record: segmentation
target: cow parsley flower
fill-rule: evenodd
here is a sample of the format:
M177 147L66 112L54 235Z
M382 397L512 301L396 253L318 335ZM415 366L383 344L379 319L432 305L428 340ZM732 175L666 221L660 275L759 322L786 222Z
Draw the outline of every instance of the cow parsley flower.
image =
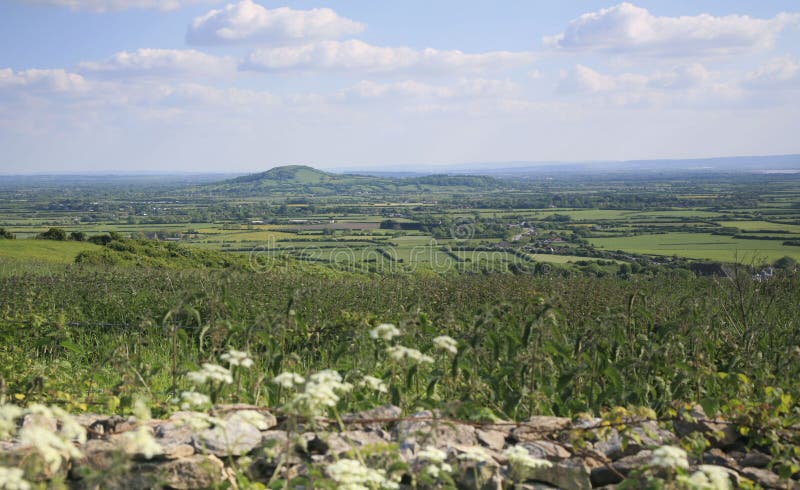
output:
M23 478L24 473L22 469L14 468L0 467L0 489L7 490L31 490L31 484Z
M213 426L222 425L223 421L217 418L201 412L194 412L182 417L176 421L176 426L181 427L189 427L192 432L198 432L209 428Z
M239 351L234 349L230 349L229 352L221 355L220 359L227 362L231 366L240 366L246 368L250 368L253 364L253 360L247 352Z
M448 336L439 336L435 338L434 337L433 342L436 348L447 351L454 355L458 353L457 343L456 340Z
M8 404L0 405L0 440L5 440L9 439L14 435L17 425L15 420L22 415L23 411L21 408L15 405Z
M370 468L364 465L359 461L351 459L341 459L336 462L327 466L326 471L331 478L338 483L337 489L356 490L368 490L372 488L378 488L390 490L398 489L400 485L386 478L385 471Z
M371 376L364 376L359 385L381 393L387 393L388 389L387 385L381 379Z
M671 469L677 468L688 469L689 465L686 452L680 448L672 446L662 446L653 451L650 463L651 466L655 467Z
M726 471L717 466L709 465L699 465L697 471L690 476L682 475L678 476L678 481L687 487L693 490L731 490L732 486L730 478Z
M370 331L370 337L374 339L380 339L385 341L389 341L395 337L399 336L401 333L399 329L393 324L384 323L379 325Z
M387 347L387 352L392 359L398 362L407 361L411 363L433 363L435 360L431 357L421 353L419 350L402 346L393 346L388 348Z
M444 462L447 458L447 454L443 451L439 449L432 446L428 446L417 454L417 458L430 462L439 464Z
M181 410L188 410L194 407L200 407L205 406L211 404L210 396L198 392L192 391L185 391L181 393Z
M50 430L39 426L24 427L20 432L20 440L23 446L29 446L36 450L51 473L55 473L61 466L63 461L72 458L80 458L82 454L71 442L66 440Z
M45 428L49 426L46 421L52 421L60 425L58 435L68 441L75 441L82 444L86 442L86 431L70 414L60 407L54 406L50 407L40 404L33 404L27 408L24 412L33 416L33 421L35 425Z
M199 384L203 384L209 381L214 381L222 383L231 384L233 380L230 370L218 365L209 363L204 363L201 370L187 373L187 380L196 385Z
M284 388L290 389L296 386L301 385L305 383L305 379L298 374L291 372L283 372L274 378L273 382Z
M526 449L520 446L512 446L505 450L503 454L508 460L511 465L521 467L533 469L540 468L549 468L553 466L551 462L546 460L532 457Z
M472 461L478 463L482 463L488 461L488 456L485 451L478 447L470 447L465 450L458 457L459 460L466 461Z
M303 413L310 414L321 414L328 408L335 407L340 399L337 393L341 393L351 391L353 387L351 383L343 382L339 373L333 370L323 370L310 376L304 387L304 391L295 395L293 399L288 404L287 408Z
M163 449L156 441L147 426L141 425L133 431L127 432L122 435L123 449L128 455L140 455L147 459L151 459L157 455L163 454Z

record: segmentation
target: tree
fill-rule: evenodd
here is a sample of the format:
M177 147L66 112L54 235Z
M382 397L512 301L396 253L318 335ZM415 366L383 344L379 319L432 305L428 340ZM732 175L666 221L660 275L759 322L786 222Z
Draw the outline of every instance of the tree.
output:
M67 232L63 229L53 227L45 232L41 233L36 236L36 239L48 240L63 241L67 240Z
M0 228L0 239L14 239L15 235L4 228Z

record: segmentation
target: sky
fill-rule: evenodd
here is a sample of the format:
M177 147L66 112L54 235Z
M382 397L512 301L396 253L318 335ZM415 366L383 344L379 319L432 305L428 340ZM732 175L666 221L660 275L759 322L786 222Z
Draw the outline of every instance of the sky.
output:
M626 3L560 0L474 1L441 0L385 2L363 0L283 3L261 0L0 0L0 173L85 172L250 172L288 164L305 164L325 169L362 168L402 171L477 162L630 160L800 153L800 4L795 0L667 0Z

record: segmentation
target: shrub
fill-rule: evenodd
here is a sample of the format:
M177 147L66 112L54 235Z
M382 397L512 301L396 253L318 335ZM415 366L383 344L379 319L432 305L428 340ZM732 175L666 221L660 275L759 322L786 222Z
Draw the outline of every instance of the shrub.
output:
M36 239L47 240L63 241L67 240L68 235L64 229L60 228L53 227L45 232L41 233L36 236Z

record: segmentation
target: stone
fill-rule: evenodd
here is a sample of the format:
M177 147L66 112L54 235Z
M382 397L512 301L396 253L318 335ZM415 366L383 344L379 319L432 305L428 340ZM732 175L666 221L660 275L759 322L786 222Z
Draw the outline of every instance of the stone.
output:
M590 477L593 486L600 486L618 483L622 481L623 477L627 477L632 471L649 463L652 457L652 451L648 450L644 450L634 455L624 457L614 462L609 466L607 465L599 466L591 470Z
M159 484L178 490L204 488L211 488L222 484L227 478L222 461L213 455L196 455L191 457L170 461L157 466L156 477Z
M21 429L29 429L35 427L39 427L53 433L57 432L58 426L57 421L54 417L50 417L41 413L28 413L23 418Z
M778 475L766 469L751 467L746 467L741 470L741 474L761 486L767 489L777 489L792 490L800 488L800 485L793 481L781 479Z
M735 459L718 448L711 448L710 450L703 453L702 460L703 464L715 465L725 467L734 467L738 465Z
M563 462L555 463L551 467L547 468L542 467L530 469L528 475L528 480L549 484L562 489L579 490L590 490L592 486L589 473L580 461L567 460Z
M594 449L612 460L616 460L626 456L634 455L644 449L650 449L661 446L675 443L676 439L675 435L668 431L661 429L658 424L652 421L647 421L636 426L628 428L629 434L621 434L616 429L612 430L608 438L599 441L594 445ZM623 437L627 438L627 444L623 450ZM641 440L638 443L632 436L633 434Z
M771 463L772 459L769 455L757 450L751 450L750 452L746 453L740 458L738 462L740 466L746 467L765 468Z
M723 421L713 420L709 419L700 405L696 405L688 411L687 415L696 421L688 421L679 417L674 422L674 429L678 437L684 437L694 432L699 432L705 435L712 443L713 447L727 448L732 447L739 441L740 437L734 425Z
M246 454L260 445L262 441L262 435L260 431L251 421L238 417L231 417L222 421L222 423L192 436L192 444L199 453L208 453L219 457L236 456Z
M573 422L569 418L549 416L533 416L524 424L511 430L511 437L520 442L525 442L552 438L571 428Z
M277 420L275 416L270 413L265 411L245 410L237 410L226 414L223 418L223 420L237 424L247 424L251 425L260 431L265 431L277 426Z
M364 424L367 425L374 425L376 424L380 426L391 423L402 415L402 411L399 407L389 404L356 413L349 413L342 416L342 419L345 424L353 424L359 421L363 421L378 420L379 422Z
M506 441L506 433L496 430L488 430L476 429L476 434L478 441L480 444L496 451L500 451L505 447Z
M469 446L474 446L478 444L475 428L469 425L458 424L445 420L427 420L435 415L429 411L422 411L414 414L397 424L396 431L397 442L403 447L417 445L424 446L429 444L441 448L451 447L456 445ZM416 418L425 420L414 420Z
M562 460L570 458L572 455L563 445L549 441L540 440L542 441L537 441L522 443L520 445L528 450L532 457L540 459L544 459L554 461Z

